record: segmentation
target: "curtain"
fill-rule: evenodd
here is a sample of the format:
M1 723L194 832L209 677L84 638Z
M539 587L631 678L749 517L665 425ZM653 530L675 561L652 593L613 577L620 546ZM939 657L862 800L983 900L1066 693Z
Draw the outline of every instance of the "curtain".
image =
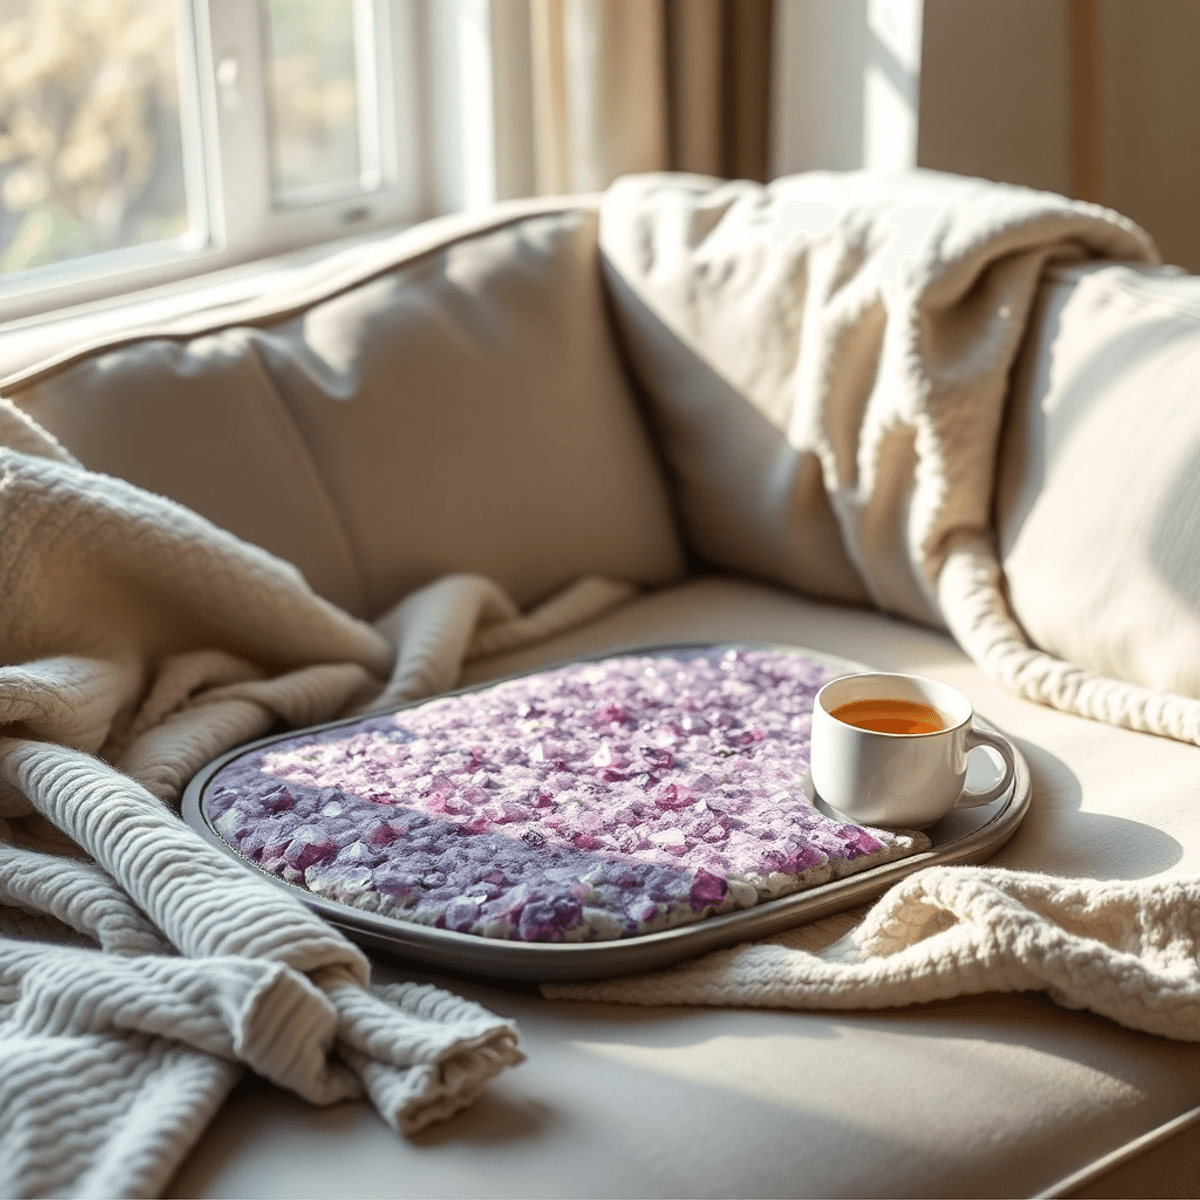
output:
M1069 71L1070 173L1071 193L1078 198L1103 204L1103 132L1101 120L1102 96L1100 33L1100 17L1095 0L1070 0L1068 11L1069 51Z
M667 169L765 180L768 167L772 0L530 0L535 177L538 194L600 190L624 173Z

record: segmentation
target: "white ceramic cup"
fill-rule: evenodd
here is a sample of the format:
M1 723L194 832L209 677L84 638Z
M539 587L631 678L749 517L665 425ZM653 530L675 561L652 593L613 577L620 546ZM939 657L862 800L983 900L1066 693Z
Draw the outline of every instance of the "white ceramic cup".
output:
M870 672L841 677L826 684L816 696L811 733L811 777L818 796L837 813L855 823L920 828L931 825L955 808L980 807L1000 797L1012 783L1015 769L1012 750L1002 738L974 726L972 705L963 693L943 683L911 675ZM934 708L943 718L944 729L916 734L879 732L850 725L831 715L834 709L854 701L887 699L907 700ZM969 753L980 746L994 749L1004 761L1003 777L995 786L981 793L964 789Z

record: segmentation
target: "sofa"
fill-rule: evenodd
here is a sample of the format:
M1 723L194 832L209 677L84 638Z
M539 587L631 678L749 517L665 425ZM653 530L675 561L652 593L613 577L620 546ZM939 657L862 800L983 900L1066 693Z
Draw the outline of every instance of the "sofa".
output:
M462 685L615 649L698 640L783 642L952 683L1015 742L1031 768L1034 805L992 865L1071 879L1139 881L1200 872L1200 752L1195 745L1062 711L1015 695L972 661L930 609L878 602L827 529L813 527L805 572L763 568L780 550L768 523L696 494L637 333L640 315L601 244L599 197L518 202L418 227L320 266L286 297L195 316L81 347L4 381L0 390L87 467L173 499L296 566L317 593L354 616L372 621L403 596L450 573L481 574L528 610L585 576L620 581L602 608L539 641L467 657ZM248 1073L182 1164L168 1191L177 1196L1191 1195L1199 1184L1200 1048L1057 1005L1040 992L962 996L912 1007L835 1012L548 1001L535 986L431 971L377 955L377 979L427 979L517 1022L528 1062L496 1079L467 1110L406 1140L396 1137L362 1101L318 1109ZM1200 281L1149 261L1123 261L1094 251L1039 261L1028 318L1020 323L994 450L995 488L986 498L1009 606L1034 646L1132 685L1200 697L1200 661L1188 636L1200 612L1194 381L1200 377ZM722 348L693 342L686 348L732 406L770 390L756 373L714 369ZM726 463L759 435L751 414ZM737 361L754 363L755 346L741 343Z

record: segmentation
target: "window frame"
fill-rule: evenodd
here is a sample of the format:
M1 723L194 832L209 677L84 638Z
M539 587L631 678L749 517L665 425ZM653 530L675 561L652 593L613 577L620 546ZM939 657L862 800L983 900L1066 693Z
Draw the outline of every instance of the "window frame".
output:
M262 56L265 0L175 0L181 131L184 141L184 182L192 228L179 238L98 253L0 277L0 321L16 320L171 283L310 246L411 223L430 215L427 152L421 139L422 94L427 91L419 48L425 40L423 0L356 0L356 14L367 9L373 34L369 65L375 94L359 110L372 109L377 116L377 183L369 189L344 190L304 203L274 201L271 194L266 95ZM235 79L221 65L236 62ZM364 50L360 43L355 56L361 64Z

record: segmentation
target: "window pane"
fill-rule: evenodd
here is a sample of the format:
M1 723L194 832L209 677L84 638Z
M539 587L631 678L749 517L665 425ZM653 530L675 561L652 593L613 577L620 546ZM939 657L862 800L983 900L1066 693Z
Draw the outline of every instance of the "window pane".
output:
M367 165L363 161L360 113L361 64L356 52L365 33L361 23L370 19L369 4L352 0L266 0L267 25L265 75L270 116L272 191L275 200L294 203L369 186Z
M176 57L176 6L173 0L0 0L0 272L8 273L105 251L171 239L189 229Z

